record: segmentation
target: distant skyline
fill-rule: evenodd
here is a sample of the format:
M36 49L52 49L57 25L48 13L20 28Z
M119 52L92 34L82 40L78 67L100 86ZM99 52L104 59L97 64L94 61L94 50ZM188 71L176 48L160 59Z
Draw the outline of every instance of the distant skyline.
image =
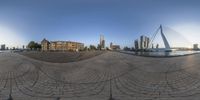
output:
M110 42L124 46L134 47L134 40L141 35L145 35L150 36L156 31L160 24L171 28L175 30L185 37L192 43L196 43L200 44L200 12L200 1L198 0L0 0L0 44L6 44L10 47L22 47L22 45L27 45L28 42L32 40L39 42L44 38L45 38L51 41L58 40L68 40L82 42L87 46L91 44L96 46L99 42L100 34L104 35L105 37L106 46L109 46Z

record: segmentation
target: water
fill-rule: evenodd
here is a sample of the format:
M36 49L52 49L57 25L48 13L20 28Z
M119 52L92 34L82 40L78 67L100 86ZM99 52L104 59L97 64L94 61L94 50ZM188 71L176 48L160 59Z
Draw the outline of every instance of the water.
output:
M200 54L200 51L179 51L165 52L138 52L124 51L120 51L123 53L131 54L141 56L145 56L149 57L147 56L152 57L172 57L181 56L195 54Z

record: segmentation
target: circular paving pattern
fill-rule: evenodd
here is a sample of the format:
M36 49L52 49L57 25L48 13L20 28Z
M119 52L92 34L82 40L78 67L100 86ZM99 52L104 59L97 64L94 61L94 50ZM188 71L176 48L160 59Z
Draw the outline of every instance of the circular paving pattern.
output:
M198 98L200 91L200 73L199 75L200 67L200 55L194 55L170 58L150 58L135 56L121 53L113 52L109 52L90 59L77 62L57 64L50 63L39 61L34 60L14 53L0 53L0 100L7 100L10 94L14 100L38 100L56 100L56 98L60 98L60 100L70 100L74 99L79 100L106 100L111 97L117 100L151 100L160 99L167 100L174 99L172 100L189 99Z

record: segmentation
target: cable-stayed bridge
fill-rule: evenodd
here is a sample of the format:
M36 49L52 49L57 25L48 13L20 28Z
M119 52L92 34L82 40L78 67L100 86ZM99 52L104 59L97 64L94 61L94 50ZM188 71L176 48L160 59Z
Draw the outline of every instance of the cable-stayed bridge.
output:
M168 52L176 49L173 48L187 48L192 45L192 43L184 37L181 33L177 32L174 30L168 27L167 27L160 25L159 27L152 36L149 43L149 47L147 49L151 51L166 51ZM156 47L153 46L157 45L156 46Z

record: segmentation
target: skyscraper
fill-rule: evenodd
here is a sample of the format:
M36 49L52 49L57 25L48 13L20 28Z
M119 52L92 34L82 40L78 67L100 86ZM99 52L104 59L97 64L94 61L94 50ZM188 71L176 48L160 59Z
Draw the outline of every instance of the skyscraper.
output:
M105 43L104 36L102 35L100 35L100 47L101 49L105 49Z
M139 48L139 42L137 38L134 42L135 48L137 51Z
M141 37L140 35L140 38L135 40L134 42L135 50L144 50L149 48L150 40L150 38L146 36L142 35Z
M113 43L111 41L110 45L110 48L112 48Z
M144 36L142 36L144 35L140 36L140 49L143 49L144 45L143 47L144 43Z
M2 44L1 46L1 50L5 50L6 48L5 44Z
M193 50L198 50L199 48L198 49L198 44L193 44Z
M140 35L140 49L145 49L149 48L149 44L150 40L147 36L142 35L141 37Z

